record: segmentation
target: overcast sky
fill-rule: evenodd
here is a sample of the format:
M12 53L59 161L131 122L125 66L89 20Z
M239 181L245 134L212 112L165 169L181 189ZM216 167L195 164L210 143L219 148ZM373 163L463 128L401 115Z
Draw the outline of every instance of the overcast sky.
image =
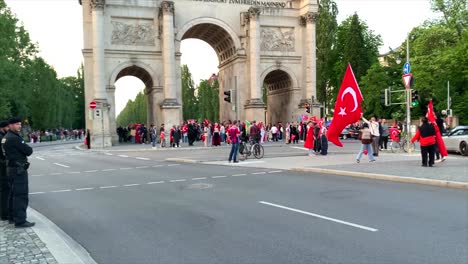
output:
M31 39L39 45L40 54L48 63L54 67L60 77L75 75L83 59L81 51L83 39L81 7L76 0L4 0L22 22L30 34ZM335 0L339 8L338 23L356 12L362 20L366 21L370 29L381 35L384 43L380 50L381 53L387 52L389 47L395 48L403 42L411 29L421 24L426 20L436 16L431 12L429 0ZM187 64L197 83L199 79L207 79L212 73L217 72L218 61L214 50L207 44L201 41L191 40L183 40L181 47L183 64ZM119 80L116 85L116 109L119 113L129 99L133 99L139 91L143 90L143 82L135 81L133 77L126 77Z

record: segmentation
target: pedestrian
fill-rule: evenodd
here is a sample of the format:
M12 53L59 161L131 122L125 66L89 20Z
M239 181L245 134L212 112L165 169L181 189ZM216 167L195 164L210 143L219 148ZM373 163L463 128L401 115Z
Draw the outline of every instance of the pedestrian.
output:
M91 144L90 131L88 128L86 131L86 135L85 137L87 149L90 149L91 148Z
M277 142L278 142L278 129L274 123L273 126L272 125L270 132L271 130L272 137L272 141Z
M6 166L6 158L2 150L2 143L3 139L8 131L9 127L8 121L1 121L0 124L0 216L3 221L8 221L12 222L13 220L11 212L11 199L10 201L11 183L9 177L7 177Z
M13 218L14 223L17 228L31 227L35 225L35 223L27 221L27 216L26 212L29 201L28 171L29 163L26 157L31 155L33 152L32 148L24 142L23 138L19 135L21 128L22 120L18 118L11 118L9 121L9 130L3 139L2 142L3 151L7 162L7 174L12 181L12 189L9 196L12 196Z
M414 143L415 141L419 141L421 150L422 162L422 167L433 167L434 163L435 153L436 138L435 129L433 125L429 123L428 119L425 116L420 119L421 124L413 138L411 139L411 143Z
M320 153L321 149L321 143L320 132L321 128L320 127L316 121L313 121L313 127L314 131L313 135L315 140L314 143L314 151L317 156Z
M166 146L165 137L165 131L164 124L161 124L160 131L159 130L160 136L159 134L160 140L160 147L162 148Z
M323 155L327 155L328 149L328 145L327 130L326 126L325 126L322 121L321 125L321 129L320 133L321 143L320 154Z
M386 119L382 119L381 122L382 132L380 136L380 149L384 149L387 150L388 140L390 133L388 125L386 123Z
M173 133L172 146L172 147L176 148L175 147L179 148L180 146L180 142L182 135L180 128L180 126L177 126L177 128L174 124L173 129L174 129L172 133Z
M231 149L228 160L230 164L230 162L238 163L237 156L237 154L239 146L239 141L240 131L238 127L237 126L237 122L238 121L234 120L232 125L227 132L231 142Z
M362 118L366 124L367 123L371 133L372 137L372 141L371 143L373 151L373 156L378 156L379 150L379 143L380 137L379 128L379 124L377 121L376 117L371 117L371 119L370 121L363 117Z
M369 124L368 123L364 123L359 133L358 138L361 142L361 148L358 154L356 159L357 163L359 163L364 152L365 151L367 151L368 159L369 157L369 162L374 162L375 160L373 153L372 142L372 136L371 132L369 128Z
M217 123L215 123L215 125L213 127L213 133L212 142L212 146L220 146L221 144L220 127L221 126Z
M308 154L309 156L313 156L314 148L314 127L312 123L312 121L309 121L306 126L307 132L306 140L304 142L304 148L308 149Z

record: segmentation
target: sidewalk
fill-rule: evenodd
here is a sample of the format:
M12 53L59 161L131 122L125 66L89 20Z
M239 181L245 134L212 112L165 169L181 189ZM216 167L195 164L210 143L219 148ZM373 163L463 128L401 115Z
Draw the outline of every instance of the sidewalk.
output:
M445 162L436 163L434 167L421 167L421 157L419 151L412 154L402 153L398 153L380 152L379 157L376 157L376 162L368 163L368 157L364 155L360 163L356 163L356 154L333 152L326 156L319 155L310 157L306 155L293 157L265 158L260 160L252 159L235 164L231 164L226 161L217 162L213 161L201 162L205 164L266 168L296 171L320 173L367 178L432 185L438 186L468 189L468 158L458 155L449 155ZM177 160L171 159L174 161L185 161L183 160Z

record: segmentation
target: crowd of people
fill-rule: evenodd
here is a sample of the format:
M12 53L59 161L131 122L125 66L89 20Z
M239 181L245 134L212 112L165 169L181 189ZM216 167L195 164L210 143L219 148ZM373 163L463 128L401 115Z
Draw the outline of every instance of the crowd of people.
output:
M62 128L58 129L37 130L27 133L27 138L30 143L38 143L48 141L61 141L76 140L80 140L84 138L85 134L84 129L67 129Z

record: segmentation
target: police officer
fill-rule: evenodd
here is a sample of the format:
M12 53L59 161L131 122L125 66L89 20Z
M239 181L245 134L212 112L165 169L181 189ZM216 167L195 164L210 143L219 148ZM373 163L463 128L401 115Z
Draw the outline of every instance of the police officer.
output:
M0 216L1 220L5 221L9 220L12 221L12 217L10 215L9 197L10 195L11 185L6 173L6 160L4 155L2 150L1 152L1 142L5 135L8 131L9 125L8 121L0 121Z
M2 141L3 150L7 161L7 173L12 181L12 188L11 193L13 200L13 218L16 228L33 227L35 223L26 221L26 210L29 202L28 195L29 191L28 180L28 174L27 169L30 167L26 157L31 155L33 151L31 147L27 145L19 134L21 130L21 124L22 120L18 118L11 118L9 121L9 127L10 129Z

